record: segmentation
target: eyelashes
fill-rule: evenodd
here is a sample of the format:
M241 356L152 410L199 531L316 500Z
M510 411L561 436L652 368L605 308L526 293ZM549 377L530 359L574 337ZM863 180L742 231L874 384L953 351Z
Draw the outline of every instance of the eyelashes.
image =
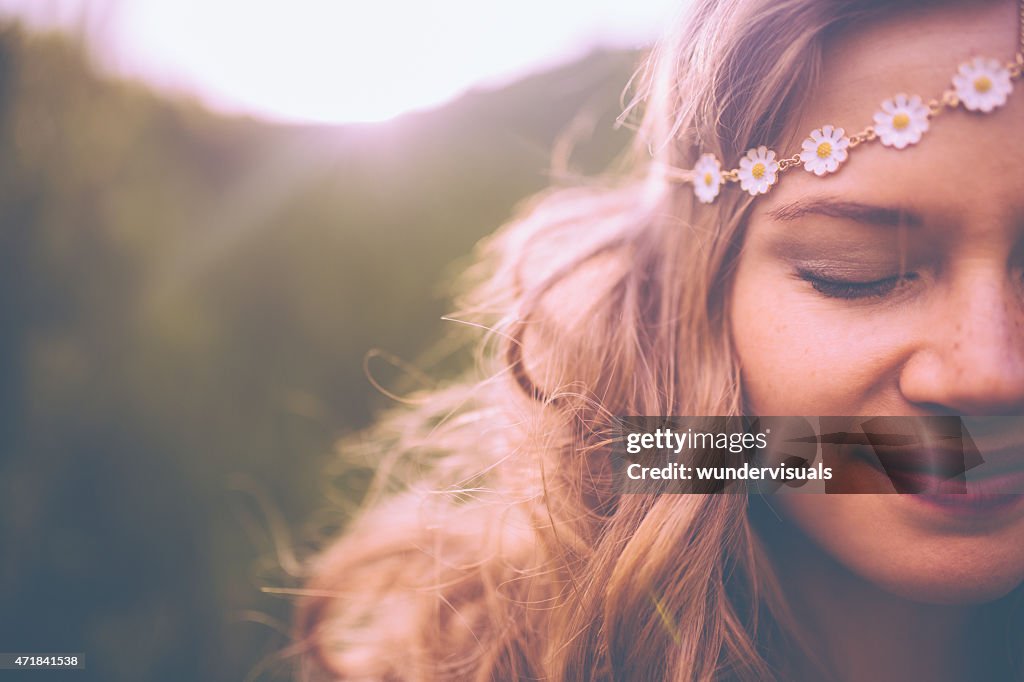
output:
M846 300L884 298L906 283L917 279L917 273L904 273L869 281L848 280L830 277L805 269L797 269L797 277L809 283L815 291L828 298Z

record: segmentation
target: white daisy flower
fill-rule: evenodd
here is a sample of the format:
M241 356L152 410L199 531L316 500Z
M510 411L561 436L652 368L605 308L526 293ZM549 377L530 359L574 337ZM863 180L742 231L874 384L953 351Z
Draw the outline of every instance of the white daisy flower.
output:
M874 113L875 131L882 144L900 149L920 141L923 134L929 129L928 109L919 96L915 95L911 97L901 93L881 103L882 111Z
M694 192L700 202L705 203L712 203L719 193L722 183L721 164L712 153L705 153L699 159L695 166L693 180Z
M967 110L974 111L989 112L1005 103L1013 87L1009 70L994 59L976 57L969 62L960 65L957 73L953 78L953 85L959 98Z
M753 196L766 193L770 187L776 183L779 166L775 152L762 145L754 149L748 150L745 157L740 159L738 172L741 188Z
M809 137L802 142L802 151L799 156L806 170L820 176L836 171L841 163L847 159L848 154L847 150L850 141L845 135L844 128L836 128L830 124L811 132Z

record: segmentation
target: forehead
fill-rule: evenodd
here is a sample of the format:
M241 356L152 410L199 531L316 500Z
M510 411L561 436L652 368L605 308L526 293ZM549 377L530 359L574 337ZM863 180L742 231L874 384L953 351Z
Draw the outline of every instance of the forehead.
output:
M755 215L810 194L826 194L896 206L911 205L922 213L934 212L949 218L977 219L979 211L1020 217L1024 209L1024 175L1020 172L1024 153L1024 88L1018 79L1006 105L988 114L948 109L935 118L919 143L898 151L874 141L855 148L837 173L821 178L794 167L755 208ZM844 128L849 136L868 126L882 101L900 93L920 96L926 101L948 89L959 65L977 55L1008 62L1017 50L1018 32L1017 4L1011 1L948 4L942 3L903 9L849 29L826 46L820 80L808 93L805 104L795 117L788 136L778 151L782 157L794 153L811 130L830 124Z

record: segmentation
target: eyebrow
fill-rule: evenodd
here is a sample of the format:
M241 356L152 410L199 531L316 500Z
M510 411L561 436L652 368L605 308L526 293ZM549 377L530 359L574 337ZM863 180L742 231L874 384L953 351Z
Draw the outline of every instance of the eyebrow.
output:
M891 227L905 226L910 227L918 227L923 223L922 219L915 213L902 209L827 198L815 198L798 200L784 205L769 212L771 218L784 222L797 220L809 215L816 215L849 220L867 224Z

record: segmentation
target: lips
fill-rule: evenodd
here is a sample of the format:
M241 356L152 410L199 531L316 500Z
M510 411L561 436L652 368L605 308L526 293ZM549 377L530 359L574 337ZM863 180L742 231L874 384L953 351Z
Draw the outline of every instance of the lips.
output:
M955 494L967 492L968 471L972 474L972 479L977 477L977 473L988 474L985 461L972 466L961 450L931 448L927 449L902 447L874 447L873 453L880 467L892 482L897 493L921 493L930 492Z
M1019 494L995 493L986 492L981 490L975 490L962 494L936 494L928 493L910 496L913 500L934 509L959 516L990 517L1015 509L1024 501L1024 495Z
M966 455L960 448L925 448L906 446L877 446L871 447L860 446L852 449L858 460L865 462L887 477L895 493L972 494L976 492L991 494L1013 494L1024 493L1024 450L1008 450L977 457Z
M861 492L901 492L904 497L942 514L976 520L998 517L1020 506L1024 500L1024 448L1009 448L980 456L974 467L967 464L970 459L958 448L925 448L906 446L857 446L848 450L859 464L868 465L875 475L860 481Z
M963 418L952 416L916 417L833 418L828 425L837 429L817 437L837 468L843 470L846 463L868 464L877 475L865 478L863 474L852 476L850 483L857 481L856 487L847 486L846 492L885 492L956 495L1024 493L1024 417ZM826 443L841 447L827 449Z

